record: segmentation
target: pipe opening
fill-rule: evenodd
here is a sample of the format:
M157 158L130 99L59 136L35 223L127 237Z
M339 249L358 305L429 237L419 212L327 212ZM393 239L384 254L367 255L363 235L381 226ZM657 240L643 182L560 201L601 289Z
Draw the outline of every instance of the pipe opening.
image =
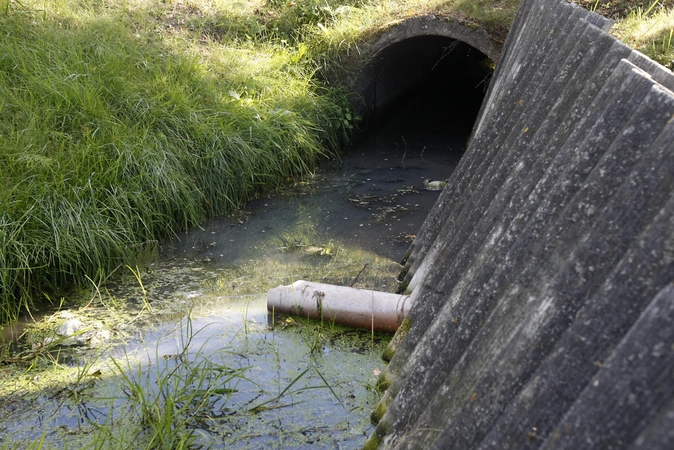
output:
M425 35L402 40L379 51L360 72L356 89L362 97L361 110L366 122L362 135L342 159L349 182L348 192L352 211L344 215L343 226L349 226L352 220L359 221L356 230L348 233L353 244L401 262L442 189L461 159L487 90L493 69L489 59L477 49L461 41L445 36ZM336 221L330 228L338 230L340 221Z
M403 137L407 145L439 144L443 141L455 151L458 142L462 152L478 114L493 72L493 63L479 50L461 41L445 36L428 35L409 38L393 44L380 51L365 68L362 75L366 80L366 88L362 91L363 112L366 119L366 137L372 132L384 146Z

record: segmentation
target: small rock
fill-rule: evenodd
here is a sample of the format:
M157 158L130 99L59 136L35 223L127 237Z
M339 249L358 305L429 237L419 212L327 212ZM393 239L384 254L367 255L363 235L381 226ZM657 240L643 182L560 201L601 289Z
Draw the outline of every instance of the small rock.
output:
M100 346L103 343L111 339L111 334L108 330L102 329L104 330L98 330L93 333L86 342L89 346L94 347Z
M56 317L63 319L72 319L76 317L74 313L68 310L62 310L64 311L59 311L56 315Z
M56 331L57 335L66 337L71 336L80 331L85 326L83 322L75 318L71 318L62 323Z
M445 187L446 183L446 180L441 181L437 180L431 180L427 179L425 180L424 181L424 188L427 190L432 191L436 191L441 190Z

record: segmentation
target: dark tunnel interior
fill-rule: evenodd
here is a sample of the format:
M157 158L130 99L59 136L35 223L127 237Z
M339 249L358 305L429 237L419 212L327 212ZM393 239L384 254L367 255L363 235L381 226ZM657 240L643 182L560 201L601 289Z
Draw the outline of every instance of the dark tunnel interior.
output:
M363 74L367 79L367 87L363 93L365 105L365 134L376 134L377 139L397 139L402 135L408 145L417 140L428 141L461 139L464 145L469 136L487 90L493 70L493 63L481 52L466 43L445 36L418 36L401 41L382 50L365 69Z
M454 39L440 36L419 36L396 43L379 52L361 72L364 124L361 135L341 159L340 171L348 178L348 205L340 221L332 220L329 226L332 233L340 232L350 243L393 259L401 260L446 183L459 164L488 87L492 72L490 60L474 47Z

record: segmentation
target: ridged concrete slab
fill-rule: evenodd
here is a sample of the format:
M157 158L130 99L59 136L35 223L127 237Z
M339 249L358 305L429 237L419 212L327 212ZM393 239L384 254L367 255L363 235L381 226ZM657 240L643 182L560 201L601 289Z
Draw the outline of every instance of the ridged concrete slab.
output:
M449 181L410 250L403 277L412 286L415 305L387 354L392 357L380 383L388 388L372 417L380 423L365 447L413 449L530 448L670 448L674 418L674 296L674 94L672 73L605 34L611 22L564 1L524 0L519 11L466 154Z

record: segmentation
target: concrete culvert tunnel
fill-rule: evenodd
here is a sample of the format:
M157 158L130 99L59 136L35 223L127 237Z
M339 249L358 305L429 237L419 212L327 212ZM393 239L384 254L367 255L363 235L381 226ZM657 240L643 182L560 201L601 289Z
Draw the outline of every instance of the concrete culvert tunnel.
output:
M330 229L337 230L358 220L358 227L378 232L374 240L363 231L351 232L349 242L400 262L437 198L444 184L458 165L487 91L493 70L493 58L462 40L436 33L409 35L410 28L402 24L371 46L367 62L358 73L354 89L360 100L359 113L364 118L361 138L352 146L343 160L345 174L349 179L348 196L354 210L344 215L344 225L332 224ZM430 21L427 17L412 21L414 31ZM438 26L452 23L436 20L429 22Z
M490 61L484 54L466 43L449 37L433 35L422 35L401 40L379 51L361 73L367 81L363 95L367 125L362 142L356 145L345 160L349 182L349 200L353 209L343 214L349 225L344 233L360 248L367 248L381 255L402 260L413 238L460 159L482 104L492 73ZM288 286L281 286L268 292L267 309L278 313L307 316L320 321L325 313L334 323L372 330L394 332L412 307L409 296L299 280ZM329 228L337 230L341 221L332 221Z
M408 38L394 43L379 51L361 72L361 109L368 131L375 131L378 140L399 139L404 135L405 145L436 145L445 143L455 151L457 146L462 150L471 131L488 87L494 65L485 54L468 44L446 36L425 35Z
M381 47L359 73L361 112L366 118L366 129L362 140L353 147L338 169L345 175L349 206L330 218L328 229L343 240L387 258L405 260L405 254L441 190L459 162L488 89L494 65L486 55L472 46L455 38L430 34L407 37ZM357 289L352 287L299 280L290 285L269 290L267 297L267 308L270 312L309 317L319 321L328 316L335 324L380 331L396 332L414 304L408 295Z

